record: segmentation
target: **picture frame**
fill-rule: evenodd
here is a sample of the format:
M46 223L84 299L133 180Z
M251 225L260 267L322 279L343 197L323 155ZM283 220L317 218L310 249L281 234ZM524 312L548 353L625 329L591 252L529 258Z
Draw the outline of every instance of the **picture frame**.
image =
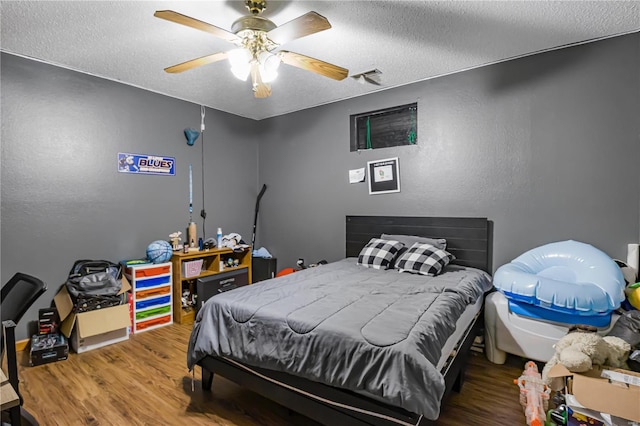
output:
M400 192L400 185L399 164L398 157L392 157L394 158L389 158L367 162L367 169L369 177L369 195Z

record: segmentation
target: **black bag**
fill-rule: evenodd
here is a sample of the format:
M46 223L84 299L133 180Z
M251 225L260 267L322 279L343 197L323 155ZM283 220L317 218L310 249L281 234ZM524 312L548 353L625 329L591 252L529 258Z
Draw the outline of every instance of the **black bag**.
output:
M67 289L73 300L80 298L87 299L93 297L109 297L116 296L120 291L122 287L122 269L121 265L105 260L77 260L71 269L66 283Z

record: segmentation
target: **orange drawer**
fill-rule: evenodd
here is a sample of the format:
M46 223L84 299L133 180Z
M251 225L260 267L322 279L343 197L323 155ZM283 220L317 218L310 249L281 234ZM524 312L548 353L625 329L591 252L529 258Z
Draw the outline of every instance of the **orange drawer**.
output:
M141 269L137 268L135 270L135 274L136 278L150 277L164 274L168 274L170 271L170 265L166 265L162 266Z
M137 331L141 331L146 329L152 327L164 324L167 324L171 322L171 318L170 314L165 316L146 321L138 322L134 325Z
M170 293L170 289L169 285L164 287L156 288L148 290L141 290L136 292L136 299L141 299L158 296Z

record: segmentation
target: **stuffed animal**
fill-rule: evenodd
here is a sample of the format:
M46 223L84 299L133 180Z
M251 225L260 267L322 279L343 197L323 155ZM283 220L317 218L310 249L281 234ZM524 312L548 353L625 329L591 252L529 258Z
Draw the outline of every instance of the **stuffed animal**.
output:
M179 248L179 242L181 239L180 237L182 233L180 230L169 235L171 242L173 251L174 250L178 250Z
M543 380L554 390L558 390L558 384L550 381L547 376L550 369L557 364L561 364L572 372L585 372L589 370L595 365L606 365L615 368L625 368L631 347L629 343L618 337L608 336L603 337L596 333L575 331L564 336L554 345L555 353L545 366L542 373Z

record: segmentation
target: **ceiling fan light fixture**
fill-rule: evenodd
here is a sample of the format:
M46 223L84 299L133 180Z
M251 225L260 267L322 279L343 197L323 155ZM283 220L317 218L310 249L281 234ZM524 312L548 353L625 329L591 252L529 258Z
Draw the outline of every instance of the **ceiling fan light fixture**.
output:
M273 70L267 70L264 66L260 65L259 70L261 77L262 81L265 83L270 83L274 81L277 77L278 75L277 71Z
M263 52L260 56L260 62L262 63L265 70L271 72L276 72L279 67L281 62L281 58L277 55L267 52Z
M267 51L263 51L258 54L257 58L259 66L259 71L263 82L268 83L272 82L276 79L278 75L277 71L280 65L281 60L279 56L271 53Z
M242 81L246 81L249 75L250 71L250 67L248 65L244 67L231 67L231 71L234 76L238 79Z
M237 48L239 49L234 49L228 52L228 59L231 66L231 70L235 77L243 81L246 81L250 72L250 68L251 54L246 49L242 48Z
M331 25L327 19L316 12L311 11L279 26L268 19L258 16L266 8L266 0L244 0L252 15L238 18L231 26L231 32L208 23L171 10L159 10L154 13L155 17L209 33L236 46L233 50L203 56L165 68L165 73L180 73L198 67L227 59L230 63L232 73L240 80L246 81L250 75L255 98L265 98L271 95L271 87L269 83L277 78L280 62L339 81L348 77L348 69L291 51L276 50L284 43L330 29Z

